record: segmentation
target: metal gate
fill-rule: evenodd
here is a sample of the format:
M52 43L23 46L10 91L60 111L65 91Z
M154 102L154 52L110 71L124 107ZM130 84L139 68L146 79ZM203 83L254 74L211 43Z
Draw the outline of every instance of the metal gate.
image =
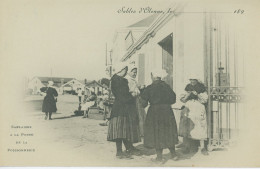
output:
M236 25L230 22L230 17L227 21L223 18L227 16L225 16L218 14L205 14L205 78L208 89L209 101L207 106L208 120L208 130L209 142L208 146L209 150L229 147L238 140L240 130L243 126L244 108L243 98L244 80L244 60L242 48L238 42L238 34L236 34Z

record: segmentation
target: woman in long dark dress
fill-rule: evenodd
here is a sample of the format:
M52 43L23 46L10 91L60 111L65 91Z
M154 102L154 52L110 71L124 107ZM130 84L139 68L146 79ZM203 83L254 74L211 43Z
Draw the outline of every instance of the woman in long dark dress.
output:
M158 69L153 71L151 75L153 81L151 85L147 86L141 95L144 107L145 107L150 103L145 122L144 129L144 146L150 148L156 148L157 158L152 161L159 161L163 160L162 155L163 149L167 148L171 151L172 159L177 160L177 157L175 151L175 146L178 142L177 126L174 114L170 105L176 103L176 96L174 92L167 83L161 80L162 77L166 76L166 72L162 69Z
M130 153L128 153L131 148L133 148L132 143L136 143L141 141L140 137L140 133L138 125L138 119L136 107L135 100L129 91L128 81L124 78L127 72L127 66L123 64L118 64L115 68L115 73L111 79L111 88L112 92L115 97L115 101L114 101L109 122L107 140L116 142L116 147L117 151L116 156L120 158L130 158ZM124 143L127 153L122 153L122 142Z
M40 89L42 93L43 92L47 94L46 95L44 98L42 108L42 112L46 113L45 114L45 120L47 120L48 119L48 115L49 115L49 120L52 120L51 115L52 117L52 113L57 111L56 102L56 98L54 98L58 96L58 94L55 88L52 87L53 83L54 82L50 81L48 83L48 87L44 87Z

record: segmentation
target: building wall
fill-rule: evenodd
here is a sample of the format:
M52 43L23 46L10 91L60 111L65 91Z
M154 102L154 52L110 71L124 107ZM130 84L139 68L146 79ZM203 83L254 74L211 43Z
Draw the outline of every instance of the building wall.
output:
M113 61L112 59L113 64L115 64L119 62L120 62L121 57L124 55L126 51L125 46L125 37L127 33L125 32L117 32L117 34L113 44L112 51L112 55Z
M138 59L139 55L144 55L145 61L145 73L144 77L140 77L137 79L144 79L144 84L147 85L151 84L151 80L150 75L151 71L155 68L162 68L162 47L158 43L166 37L172 33L173 35L173 89L177 96L176 104L172 106L176 108L174 111L178 122L180 118L180 112L178 109L183 105L180 101L180 95L184 93L184 88L189 82L188 78L196 74L200 77L201 81L204 81L204 18L203 14L194 15L190 14L184 14L173 18L168 22L158 31L154 37L150 39L148 43L142 46L142 48L135 53L130 59L135 61L138 67L140 64ZM139 77L142 74L138 74Z
M44 87L44 86L41 81L37 78L33 78L28 84L28 88L33 90L33 94L38 94L39 91L40 93L40 88Z
M126 40L125 39L129 32L130 31L132 31L132 35L133 35L134 42L143 34L144 30L143 28L125 28L127 29L118 30L116 33L113 44L112 51L113 51L112 54L113 61L112 59L113 65L119 63L121 59L125 54L127 50Z
M173 35L173 89L176 93L178 97L184 92L185 85L189 82L188 80L193 74L197 74L203 82L204 80L204 39L203 14L194 15L190 14L184 14L179 16L172 19L167 23L158 31L154 37L150 39L148 43L142 46L142 48L135 53L131 58L131 60L134 60L139 67L138 56L141 54L143 54L145 58L145 77L139 78L140 79L145 78L145 85L151 84L150 72L155 68L162 68L162 48L158 43L166 37L172 33ZM196 20L196 22L193 21Z
M68 82L62 86L57 90L60 94L63 94L65 90L66 91L77 91L77 88L81 87L79 88L84 89L85 87L86 86L77 80L72 80ZM66 87L67 86L64 86L67 84L67 85L71 85Z
M151 84L150 73L152 69L162 67L162 47L157 43L172 33L173 35L173 89L177 95L177 103L173 105L176 118L178 124L180 117L180 110L176 110L182 106L182 104L179 100L182 93L183 95L185 86L189 83L189 78L197 76L204 84L206 79L210 77L213 78L213 86L215 86L217 81L215 77L219 67L225 67L225 72L229 73L230 86L244 86L244 57L243 59L245 44L242 40L246 35L242 34L245 21L236 15L223 16L222 14L207 14L213 18L207 19L206 14L201 12L205 10L197 5L195 9L192 3L192 5L185 7L184 12L178 16L176 16L166 23L147 44L143 45L141 49L136 52L130 59L135 61L139 68L142 64L138 58L141 54L145 59L144 67L145 71L142 73L138 74L138 79L142 81L145 85ZM243 120L245 113L243 113L243 104L239 104L238 108L232 108L229 110L221 110L223 114L222 122L226 122L229 114L231 119L229 128L236 129L240 127L239 125L243 124ZM219 105L213 103L211 110L216 110ZM212 62L210 66L206 62L208 58L212 58ZM207 78L208 71L207 67L213 70ZM227 108L227 103L223 103L223 109ZM217 125L217 120L214 119L213 126ZM232 103L230 106L237 105ZM215 10L209 10L210 12ZM216 114L214 117L218 117Z

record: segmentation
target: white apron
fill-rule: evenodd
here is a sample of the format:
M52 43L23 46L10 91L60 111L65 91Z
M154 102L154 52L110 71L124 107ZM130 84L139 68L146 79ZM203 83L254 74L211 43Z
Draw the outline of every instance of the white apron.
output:
M189 110L188 116L194 124L194 128L191 130L190 134L192 139L201 140L207 139L207 122L205 106L202 104L197 100L190 100L186 102L185 107L187 107Z

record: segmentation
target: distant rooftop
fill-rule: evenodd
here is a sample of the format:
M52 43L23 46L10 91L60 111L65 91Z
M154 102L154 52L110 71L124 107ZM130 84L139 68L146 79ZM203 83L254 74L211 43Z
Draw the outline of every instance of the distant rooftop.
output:
M153 22L159 15L160 14L155 13L157 14L154 14L144 19L133 24L127 27L149 27Z
M95 80L92 81L88 82L87 82L86 86L90 88L93 87L104 87L102 88L106 87L100 84L100 83Z
M62 83L67 83L69 81L75 79L73 78L56 77L39 77L37 75L37 78L39 78L42 83L47 83L49 81L53 81L55 83L61 83L62 80L64 82Z

